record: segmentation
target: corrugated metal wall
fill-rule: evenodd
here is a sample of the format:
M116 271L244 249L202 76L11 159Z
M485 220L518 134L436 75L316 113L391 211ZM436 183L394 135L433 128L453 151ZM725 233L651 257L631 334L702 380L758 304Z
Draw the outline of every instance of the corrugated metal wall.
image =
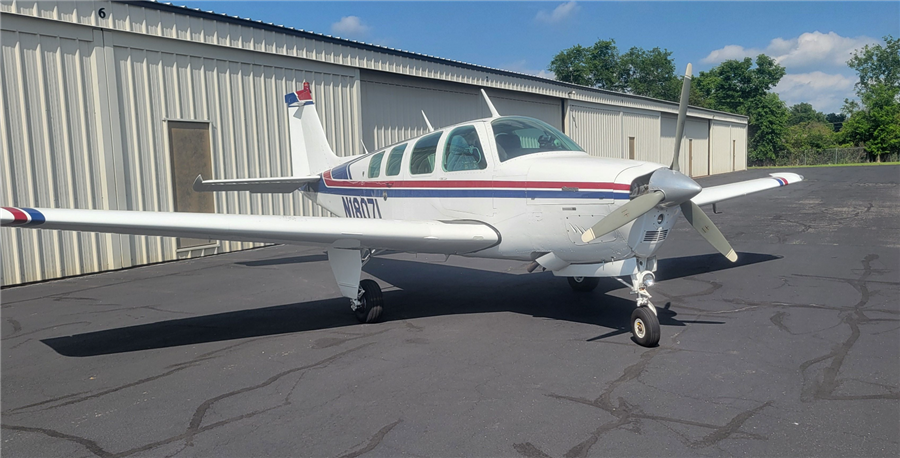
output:
M621 112L597 108L583 104L576 104L572 103L569 107L569 116L567 134L589 154L600 157L622 158L624 154L624 146L622 130Z
M282 176L291 174L286 110L282 101L283 94L301 87L303 81L309 81L330 142L339 155L360 153L359 130L360 107L357 69L270 55L232 50L4 14L2 37L2 63L3 115L0 125L3 141L3 204L21 206L163 211L173 210L171 175L165 120L195 120L211 122L214 178ZM175 238L86 234L71 232L2 230L4 285L87 273L254 246L248 243L222 242L216 247L176 252ZM217 212L319 215L322 210L297 195L251 195L247 193L217 193Z
M690 176L704 176L709 175L709 120L687 118L686 122L679 161L681 171L690 171ZM661 120L660 163L665 164L671 164L674 148L674 139L676 131L677 116L671 115L664 115Z
M634 138L634 159L639 160L655 162L660 162L660 114L653 115L629 112L623 112L622 116L623 128L623 135L625 142L624 158L629 158L630 152L630 138Z
M490 112L484 99L477 87L434 80L415 79L401 76L363 72L361 76L363 101L362 106L363 139L368 148L376 149L428 132L422 114L423 110L435 129L474 119L490 117ZM555 98L488 89L488 94L499 113L503 115L521 115L537 118L561 129L562 119L562 102Z

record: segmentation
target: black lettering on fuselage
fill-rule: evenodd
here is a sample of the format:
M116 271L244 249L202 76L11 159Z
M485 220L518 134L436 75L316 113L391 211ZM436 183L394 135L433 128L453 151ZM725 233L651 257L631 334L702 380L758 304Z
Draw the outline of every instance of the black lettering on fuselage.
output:
M351 218L382 219L382 215L380 209L377 199L372 198L342 197L342 201L346 217Z

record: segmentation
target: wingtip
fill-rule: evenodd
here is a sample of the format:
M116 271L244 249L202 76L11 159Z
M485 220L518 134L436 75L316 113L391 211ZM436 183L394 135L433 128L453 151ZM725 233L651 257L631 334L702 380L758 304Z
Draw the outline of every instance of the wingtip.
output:
M198 174L193 183L192 188L195 192L201 192L204 190L202 174Z

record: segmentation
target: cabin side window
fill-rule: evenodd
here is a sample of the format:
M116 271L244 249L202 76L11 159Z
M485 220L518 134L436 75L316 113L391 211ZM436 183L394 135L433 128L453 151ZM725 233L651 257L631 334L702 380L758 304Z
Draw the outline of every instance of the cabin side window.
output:
M487 165L482 146L477 132L474 126L464 126L453 130L448 137L445 147L443 156L442 167L444 171L457 171L485 169Z
M410 159L410 173L414 175L417 174L427 174L433 172L436 153L438 144L443 132L436 132L426 136L417 141L412 151Z
M380 176L380 172L384 151L374 154L369 162L368 173L369 178L376 178Z
M398 175L401 169L402 158L407 145L403 144L395 147L392 149L388 157L386 168L386 176L394 176Z

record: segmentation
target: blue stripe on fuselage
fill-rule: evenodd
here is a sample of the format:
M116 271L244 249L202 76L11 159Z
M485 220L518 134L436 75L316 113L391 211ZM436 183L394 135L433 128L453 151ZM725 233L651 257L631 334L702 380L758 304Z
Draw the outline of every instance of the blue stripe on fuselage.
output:
M432 197L447 198L526 198L555 199L628 199L630 195L626 192L600 191L564 191L542 190L516 190L485 188L473 189L431 189L409 188L341 188L329 187L324 184L324 180L320 180L319 193L346 196L373 197L382 197L385 190L389 198L428 198Z

